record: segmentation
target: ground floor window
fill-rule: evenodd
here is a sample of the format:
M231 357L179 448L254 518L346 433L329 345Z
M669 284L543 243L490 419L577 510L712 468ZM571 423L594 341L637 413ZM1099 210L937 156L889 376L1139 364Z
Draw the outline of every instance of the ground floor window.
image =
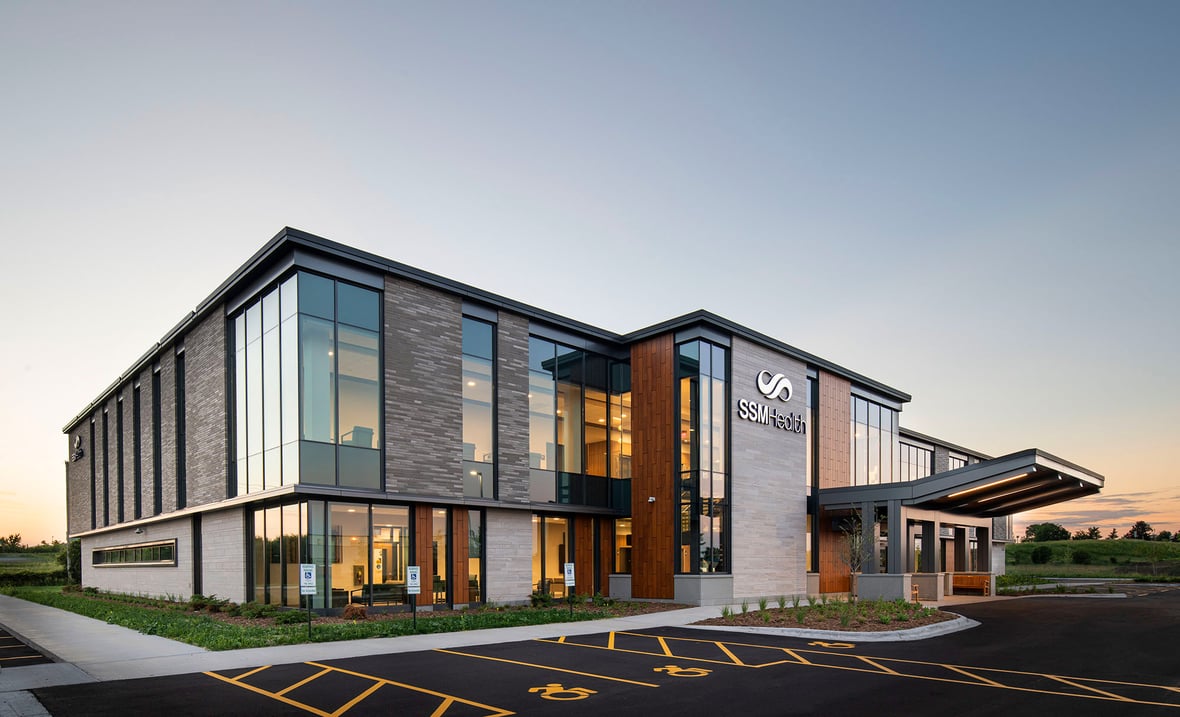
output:
M542 516L534 515L532 519L533 525L533 585L536 592L548 594L557 598L565 597L564 572L564 563L572 559L572 536L570 519L564 517Z
M288 607L301 607L298 573L300 563L316 564L317 594L311 598L313 608L342 608L351 603L373 606L409 606L406 579L409 565L420 565L421 589L419 604L449 604L453 600L470 603L482 602L485 591L483 552L484 511L386 504L313 501L261 507L252 511L254 542L252 569L253 600ZM463 581L468 590L455 592L456 581ZM462 536L462 542L454 546L451 536Z
M629 574L631 570L632 544L632 520L629 518L615 519L614 558L613 568L615 573L624 574Z
M92 553L92 565L108 567L132 567L155 566L176 567L176 540L154 542L96 549Z

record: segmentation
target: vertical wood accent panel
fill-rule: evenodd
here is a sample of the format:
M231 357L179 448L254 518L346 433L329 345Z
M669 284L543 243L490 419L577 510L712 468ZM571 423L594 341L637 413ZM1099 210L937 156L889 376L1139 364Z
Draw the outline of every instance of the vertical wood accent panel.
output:
M415 551L416 563L420 568L422 591L418 596L417 606L427 606L433 604L432 580L432 524L433 520L431 506L427 505L415 505L413 509L415 522Z
M464 604L470 602L468 566L468 547L469 518L468 511L460 507L451 508L451 528L452 575L451 579L453 583L451 597L453 604Z
M632 426L633 430L632 515L633 542L632 565L632 596L639 598L673 599L674 595L674 554L673 537L676 526L675 481L676 438L675 413L675 345L671 333L634 345L632 349ZM648 496L655 496L655 502L649 503Z
M587 594L593 594L594 570L594 551L593 530L594 518L590 516L577 516L573 519L574 525L574 556L576 584L574 588L575 593L582 595Z
M845 536L833 527L834 516L830 512L821 509L819 517L819 587L820 593L848 592L851 587L850 570L848 565L844 563L841 557Z
M851 441L850 426L850 403L851 387L849 381L824 371L819 371L819 447L820 489L850 486L850 464L849 457Z
M614 528L614 520L609 518L599 518L599 553L600 557L599 572L599 592L605 596L609 596L609 575L614 569L614 554L613 550Z

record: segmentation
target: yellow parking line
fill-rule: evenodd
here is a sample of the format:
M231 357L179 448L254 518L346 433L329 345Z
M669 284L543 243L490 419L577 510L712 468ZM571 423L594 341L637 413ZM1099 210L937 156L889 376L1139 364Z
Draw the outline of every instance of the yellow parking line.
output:
M291 699L234 679L225 677L213 672L206 672L204 674L248 690L271 698L289 705L317 715L320 717L332 717L331 714Z
M808 665L813 664L805 658L798 654L794 650L783 648L784 652L792 656L797 661L802 664Z
M282 695L294 690L332 671L328 669L324 669L319 672L312 675L275 693L275 694Z
M615 649L615 636L616 634L613 630L609 633L607 649L611 650Z
M870 665L877 668L883 672L894 675L899 675L899 673L874 661L868 657L860 656L856 656L857 658Z
M1000 683L994 681L960 668L952 665L942 665L948 669L957 672L971 678L978 680L983 683L995 687L1005 687Z
M489 656L467 653L444 649L436 649L435 652L518 665L600 679L654 688L659 688L658 684L630 680L616 677L584 672L551 666L531 663ZM558 643L554 641L542 640L540 641Z
M353 707L371 695L384 685L385 681L383 680L376 683L353 699L332 713L332 717L338 717L344 714ZM447 704L448 700L444 700L444 704ZM453 702L453 697L448 701ZM436 714L440 714L436 709Z
M672 657L673 655L665 639L661 636L657 636L657 639L665 655L665 656Z
M1089 690L1112 699L1130 702L1134 701L1129 698L1112 693L1082 685L1065 678L1053 675L1044 675L1049 678L1077 688Z
M729 656L734 664L741 666L746 666L740 659L721 642L714 642L725 654ZM670 652L668 656L672 656Z

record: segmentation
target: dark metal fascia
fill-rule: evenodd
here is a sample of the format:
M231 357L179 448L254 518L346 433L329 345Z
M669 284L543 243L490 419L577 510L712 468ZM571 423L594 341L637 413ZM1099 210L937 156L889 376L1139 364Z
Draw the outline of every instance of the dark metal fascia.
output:
M907 436L941 447L963 453L981 460L992 460L993 457L975 450L966 448L962 446L934 437L906 427L899 427L899 436L903 438Z
M912 400L911 395L810 353L703 309L699 310L623 335L622 340L631 343L685 328L701 323L717 327L734 335L840 376L900 403L906 403Z

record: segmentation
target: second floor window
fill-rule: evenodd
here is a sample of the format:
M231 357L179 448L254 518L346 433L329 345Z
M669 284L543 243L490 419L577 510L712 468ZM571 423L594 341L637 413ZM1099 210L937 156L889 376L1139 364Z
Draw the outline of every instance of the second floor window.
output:
M495 497L495 459L494 430L495 420L494 325L480 320L464 317L462 327L463 464L465 496L491 499Z

